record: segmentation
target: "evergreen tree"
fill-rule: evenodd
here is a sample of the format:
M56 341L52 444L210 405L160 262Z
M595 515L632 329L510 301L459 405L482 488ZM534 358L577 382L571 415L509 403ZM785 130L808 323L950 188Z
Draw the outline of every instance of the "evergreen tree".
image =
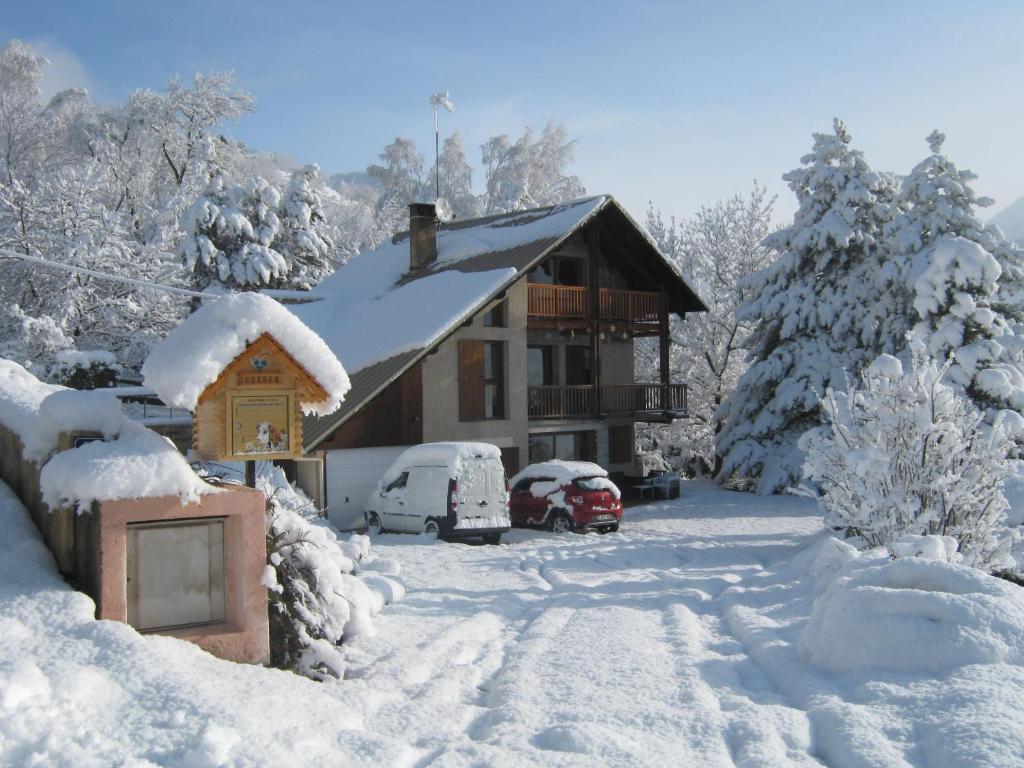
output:
M951 385L968 394L979 408L987 412L990 422L998 409L1024 410L1024 375L1021 364L1021 331L1024 320L1024 274L1021 250L1005 239L997 228L987 226L976 216L976 208L990 205L992 200L978 197L970 184L977 176L968 170L961 170L942 153L944 135L935 130L927 139L932 153L914 168L901 184L900 201L904 209L887 228L893 259L883 277L883 285L898 304L883 327L888 352L898 353L904 348L907 331L925 343L929 353L940 363L952 358L947 377Z
M783 176L798 198L799 208L791 225L765 238L765 244L781 254L775 262L743 282L751 297L737 310L737 320L754 324L747 342L749 366L716 416L719 427L717 449L723 460L718 479L748 478L760 493L774 493L792 485L799 479L803 456L796 442L804 431L818 423L818 399L829 386L841 386L847 371L856 374L876 356L879 344L876 306L883 304L875 278L884 261L882 230L893 214L894 181L872 170L861 152L850 147L851 138L843 121L836 120L832 134L815 134L813 152L803 157L801 167Z
M250 290L265 286L280 287L290 271L289 261L272 246L280 231L280 221L276 212L281 199L279 191L264 179L258 177L240 185L229 185L221 173L215 171L210 178L205 191L187 209L182 221L182 228L186 234L180 249L180 253L197 289Z
M333 251L335 247L327 228L323 202L319 186L319 168L313 163L295 171L282 201L279 218L281 227L273 244L274 249L284 255L289 263L290 269L287 281L292 287L307 290L334 271Z

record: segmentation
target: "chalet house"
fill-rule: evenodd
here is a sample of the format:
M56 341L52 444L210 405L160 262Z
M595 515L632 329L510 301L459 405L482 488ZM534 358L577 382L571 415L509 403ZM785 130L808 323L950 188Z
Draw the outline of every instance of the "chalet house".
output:
M554 458L594 460L615 474L638 474L633 447L633 423L671 420L687 414L686 386L668 379L669 317L707 309L639 225L611 196L598 196L543 208L439 224L433 204L411 204L409 231L356 258L290 308L326 342L348 370L353 385L340 409L328 417L306 419L303 432L306 455L319 460L297 465L298 481L325 502L331 521L341 529L360 527L365 499L388 464L408 445L441 440L480 440L499 446L509 475L531 462ZM662 380L657 384L634 381L634 339L655 336L660 340Z

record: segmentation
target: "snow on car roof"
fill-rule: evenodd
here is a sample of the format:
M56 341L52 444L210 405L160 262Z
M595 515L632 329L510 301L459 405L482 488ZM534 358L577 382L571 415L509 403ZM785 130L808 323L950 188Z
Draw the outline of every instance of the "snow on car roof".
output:
M595 463L576 461L550 460L529 465L513 477L509 482L513 485L524 479L541 477L550 478L561 485L577 478L594 477L607 477L609 472Z
M382 477L380 483L381 487L388 485L407 469L413 466L442 466L457 474L466 460L478 458L501 460L501 450L491 444L479 442L437 442L418 445L406 450L395 460Z
M265 333L273 337L329 394L323 402L301 404L306 413L323 416L336 411L350 388L349 378L342 364L321 337L286 308L271 298L254 293L238 293L207 302L175 328L151 353L142 368L145 385L154 389L167 405L193 411L200 395L249 344Z

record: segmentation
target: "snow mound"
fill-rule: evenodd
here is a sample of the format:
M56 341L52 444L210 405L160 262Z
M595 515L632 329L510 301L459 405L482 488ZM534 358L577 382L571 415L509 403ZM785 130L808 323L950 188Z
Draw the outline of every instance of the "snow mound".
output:
M145 386L153 388L167 405L193 411L199 396L246 347L264 333L271 335L328 393L328 398L320 403L302 403L304 413L321 416L329 414L339 407L350 387L348 375L340 362L322 339L286 308L269 297L254 293L238 293L208 302L187 318L154 349L142 367Z
M101 432L105 439L110 440L119 433L125 418L119 400L106 391L102 390L79 391L75 390L65 390L52 393L41 402L39 409L39 417L47 434L56 446L57 437L61 431Z
M899 538L890 548L894 558L917 557L945 562L959 562L959 556L957 550L959 545L957 539L951 536L929 535L906 535Z
M20 437L25 449L25 459L38 462L57 446L56 435L44 425L39 416L41 403L51 394L65 391L65 387L43 383L22 366L10 360L0 358L0 423Z
M179 496L183 503L199 501L201 495L220 492L219 488L206 483L193 470L169 439L125 418L122 422L116 439L108 441L94 441L55 455L44 465L40 474L40 483L44 502L52 509L75 504L79 513L87 511L93 501L103 501L173 495Z
M411 447L398 456L381 478L378 488L382 489L392 482L411 466L419 465L447 467L454 477L458 476L463 465L468 459L495 459L500 461L501 455L500 449L490 443L470 442L438 442L423 444Z
M903 557L893 560L877 551L850 558L835 571L825 567L819 575L830 583L815 601L812 614L798 642L799 655L814 665L839 673L881 670L892 672L933 674L970 664L1024 663L1024 589L968 567L922 557ZM835 545L822 544L818 550L820 556ZM940 540L931 549L946 549Z

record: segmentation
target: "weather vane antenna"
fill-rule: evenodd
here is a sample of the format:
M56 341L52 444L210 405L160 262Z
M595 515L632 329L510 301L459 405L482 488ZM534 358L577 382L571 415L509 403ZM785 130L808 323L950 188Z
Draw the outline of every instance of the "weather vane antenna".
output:
M454 106L447 91L443 92L438 91L430 97L430 103L434 109L435 139L435 199L440 198L439 179L439 107L442 107L450 113L454 112Z

